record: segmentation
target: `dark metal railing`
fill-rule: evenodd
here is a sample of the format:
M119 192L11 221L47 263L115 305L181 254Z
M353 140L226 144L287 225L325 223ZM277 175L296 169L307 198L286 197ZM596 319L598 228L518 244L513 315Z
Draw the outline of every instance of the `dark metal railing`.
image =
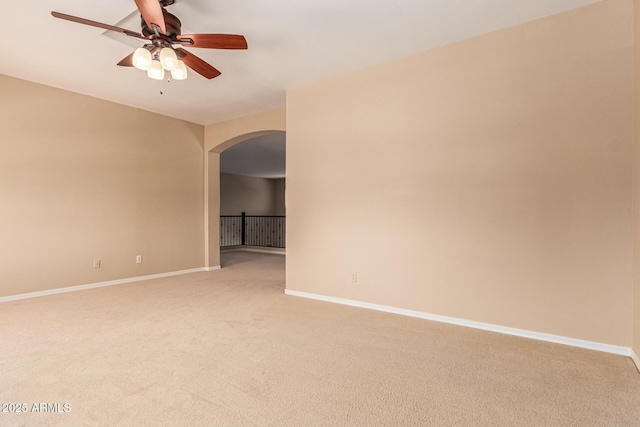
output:
M220 215L220 247L241 246L255 246L279 248L285 248L286 228L286 216L261 216L247 215L244 212L240 215Z

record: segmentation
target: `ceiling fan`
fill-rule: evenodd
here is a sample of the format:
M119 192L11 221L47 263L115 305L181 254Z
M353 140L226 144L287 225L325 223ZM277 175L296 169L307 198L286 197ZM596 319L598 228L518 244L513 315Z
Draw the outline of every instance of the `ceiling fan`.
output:
M125 35L142 40L146 43L116 64L122 66L132 66L147 71L149 77L160 80L164 78L165 70L170 71L174 79L179 80L186 78L186 66L209 80L222 74L217 69L182 47L206 48L211 49L247 49L247 43L245 37L241 35L225 34L181 34L181 23L179 19L167 11L165 7L173 4L176 0L134 0L141 15L141 33L110 25L53 11L51 13L54 17L125 34Z

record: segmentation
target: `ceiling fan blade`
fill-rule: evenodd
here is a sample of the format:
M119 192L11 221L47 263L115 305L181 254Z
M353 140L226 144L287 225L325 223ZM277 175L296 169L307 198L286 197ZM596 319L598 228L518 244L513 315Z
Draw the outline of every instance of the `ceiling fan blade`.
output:
M158 27L161 34L166 34L166 29L164 17L163 13L162 8L158 0L135 0L136 5L148 27L152 29L155 24Z
M133 31L110 25L74 16L52 11L51 15L57 18L90 26L101 28L107 30L123 33L129 36L146 40L148 38L141 34Z
M125 57L116 65L121 66L133 67L133 57L134 53L132 53Z
M209 64L198 57L185 50L181 48L174 49L178 52L179 58L189 67L204 77L208 79L212 79L220 75L220 71L219 71Z
M223 34L188 34L184 35L180 35L176 36L177 40L187 46L198 48L227 49L247 49L248 47L245 37L241 35Z

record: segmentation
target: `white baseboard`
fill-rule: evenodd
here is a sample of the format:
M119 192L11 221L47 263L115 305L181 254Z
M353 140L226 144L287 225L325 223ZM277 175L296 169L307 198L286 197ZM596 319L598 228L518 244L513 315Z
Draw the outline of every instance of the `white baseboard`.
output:
M593 350L625 356L634 358L634 353L631 348L566 337L550 334L530 331L462 319L438 315L369 303L296 291L286 289L285 294L295 296L374 310L434 321L516 336L576 347ZM633 361L639 366L637 356Z
M13 295L4 297L0 297L0 303L52 295L63 293L72 292L96 288L124 284L153 279L206 271L206 268L197 268L192 269L156 274L136 277L102 282L54 289Z
M204 270L205 271L213 271L221 269L221 265L216 265L218 266L205 267Z
M640 359L636 353L634 352L636 351L632 351L631 358L634 362L640 374Z
M236 248L226 249L221 249L221 253L230 252L235 252L242 251L247 252L262 253L271 254L286 255L286 251L284 250L276 250L262 249L251 247L240 247Z

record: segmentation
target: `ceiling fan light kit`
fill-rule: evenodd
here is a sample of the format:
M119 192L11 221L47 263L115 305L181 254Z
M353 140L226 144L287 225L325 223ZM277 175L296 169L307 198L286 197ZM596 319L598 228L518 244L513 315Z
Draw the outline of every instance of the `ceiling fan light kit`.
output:
M148 77L157 80L163 80L164 78L165 71L160 62L160 61L156 60L152 60L148 70L147 69L147 73Z
M176 53L170 48L165 47L160 50L159 59L164 69L171 71L176 69L178 65L178 59Z
M148 70L151 64L152 56L150 52L146 48L140 47L135 50L132 59L134 67L144 71Z
M171 75L174 80L183 80L187 78L187 70L186 66L183 61L179 60L178 61L178 65L175 69L171 70Z
M53 11L51 13L53 17L121 33L141 40L146 43L116 64L120 66L134 67L147 72L148 77L159 80L164 79L165 71L170 71L173 80L183 80L187 78L187 67L208 79L212 79L222 74L216 68L181 47L188 47L214 49L248 49L246 40L243 35L223 34L197 34L181 35L181 22L177 17L167 12L165 7L173 4L175 0L134 0L141 15L141 33L110 25ZM175 49L174 45L180 45Z

